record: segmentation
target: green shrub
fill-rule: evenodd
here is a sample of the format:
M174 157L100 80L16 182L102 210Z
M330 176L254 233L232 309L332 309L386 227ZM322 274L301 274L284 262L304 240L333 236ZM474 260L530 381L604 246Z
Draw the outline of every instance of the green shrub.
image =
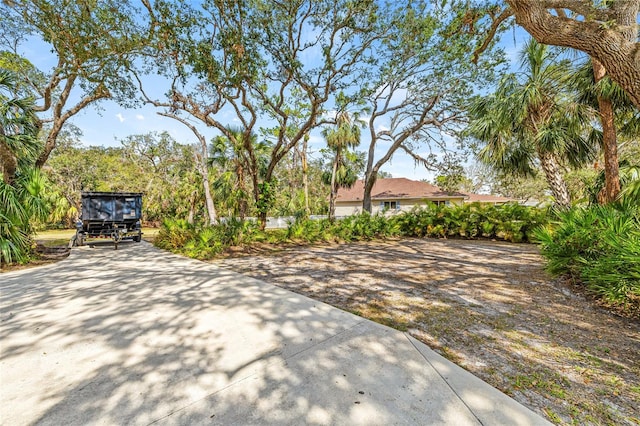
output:
M451 237L476 238L481 237L496 238L499 232L501 237L512 241L528 241L528 233L530 229L543 223L546 219L546 212L526 207L511 205L497 207L478 203L448 206L432 204L390 217L380 214L372 215L367 213L351 216L331 222L327 219L315 220L298 217L284 230L260 230L255 222L243 221L233 218L226 220L222 224L210 227L192 225L183 220L165 220L155 242L159 247L176 251L195 258L204 259L213 257L234 245L242 245L258 242L276 243L291 242L313 243L320 241L342 241L347 242L401 236L446 238Z
M535 237L540 244L541 253L547 260L547 269L552 273L558 275L565 274L573 278L576 282L583 283L588 290L610 303L618 305L636 304L640 303L640 208L630 204L615 204L602 206L576 207L567 211L557 212L557 220L535 231Z
M329 227L329 220L314 220L303 218L298 218L293 222L291 223L287 229L286 235L286 239L297 242L304 242L311 243L326 240L325 230Z
M180 249L185 246L185 244L195 236L196 232L195 226L185 220L179 219L164 219L161 227L154 241L155 245L163 249L170 250L175 250Z
M612 303L625 305L631 302L640 303L640 233L636 232L624 238L619 236L608 243L611 249L600 257L584 267L581 276L592 291Z
M225 246L223 242L224 234L224 225L217 225L215 226L209 226L198 229L191 239L187 241L181 251L186 255L198 259L207 259L219 254L224 250Z
M382 214L372 215L365 212L361 214L347 217L337 221L333 225L333 231L334 239L348 242L351 241L370 240L376 238L381 238L392 237L400 234L400 228L395 217L387 217Z
M256 223L232 218L220 224L213 226L200 226L189 223L185 220L165 219L153 244L161 248L179 252L191 257L201 259L209 258L221 253L229 246L239 245L254 241L259 231Z
M244 221L237 218L229 218L221 224L216 226L220 234L220 242L225 246L234 246L243 244L253 242L256 236L260 231L257 223L253 221Z
M400 215L397 220L401 235L420 237L425 236L439 238L453 237L472 238L498 238L513 242L530 242L533 230L547 223L548 213L545 209L523 206L513 203L497 206L478 203L467 203L469 204L447 206L430 204L422 208L418 208Z

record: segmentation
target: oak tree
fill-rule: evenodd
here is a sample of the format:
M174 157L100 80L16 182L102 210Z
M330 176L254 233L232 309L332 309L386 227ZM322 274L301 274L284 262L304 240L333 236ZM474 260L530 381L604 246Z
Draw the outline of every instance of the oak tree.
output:
M640 51L639 26L640 0L613 0L609 1L591 0L498 0L476 2L476 8L468 8L469 31L473 31L474 23L488 17L492 23L484 42L490 40L511 17L540 43L571 48L584 52L601 64L609 75L625 90L636 107L640 108ZM486 44L480 44L475 54L477 59L479 53L483 51Z
M3 67L9 67L19 74L22 84L29 86L37 95L35 111L39 113L40 122L49 124L45 142L37 158L36 167L42 167L55 147L57 138L67 121L82 110L102 100L113 99L124 104L130 104L134 96L135 87L127 77L127 71L144 44L144 23L136 14L136 8L126 1L107 0L98 2L87 0L72 1L60 0L13 0L0 3L0 13L4 16L0 23L0 49L4 55ZM23 45L28 43L43 43L50 48L54 63L49 70L40 70L32 65L34 58L25 57Z

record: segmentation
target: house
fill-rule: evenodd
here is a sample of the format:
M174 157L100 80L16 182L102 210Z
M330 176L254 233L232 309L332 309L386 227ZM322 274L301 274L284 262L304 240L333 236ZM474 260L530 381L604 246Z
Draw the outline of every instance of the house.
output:
M424 205L428 202L447 205L477 202L498 205L516 201L509 198L485 194L477 194L457 192L448 193L433 185L425 182L412 180L405 178L389 178L385 179L377 179L371 192L372 204L372 213L408 211L419 205ZM337 193L335 213L337 217L353 215L362 212L362 206L364 190L364 180L359 180L350 188L340 188Z
M373 214L383 211L391 212L408 211L419 205L423 205L428 201L439 204L462 204L468 196L463 193L448 193L429 183L402 178L389 178L387 179L377 179L371 192ZM358 180L351 188L340 188L337 193L335 214L339 217L361 213L364 190L364 180Z

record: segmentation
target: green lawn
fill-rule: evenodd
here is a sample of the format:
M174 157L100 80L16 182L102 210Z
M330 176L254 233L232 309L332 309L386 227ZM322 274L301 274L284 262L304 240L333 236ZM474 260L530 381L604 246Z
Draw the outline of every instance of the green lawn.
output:
M37 241L48 247L67 245L69 241L75 234L75 229L66 229L62 230L49 230L37 232L34 238ZM142 228L143 235L143 239L147 241L152 241L158 233L159 228Z

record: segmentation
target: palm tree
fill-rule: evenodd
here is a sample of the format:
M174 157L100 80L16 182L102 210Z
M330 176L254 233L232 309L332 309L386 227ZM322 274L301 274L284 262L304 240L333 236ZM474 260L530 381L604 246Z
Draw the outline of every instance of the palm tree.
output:
M37 138L39 129L37 117L34 110L34 100L30 97L18 97L18 82L15 74L8 70L1 69L0 74L0 172L5 183L10 185L14 182L19 166L27 164L37 156L40 144Z
M531 39L520 54L521 74L508 74L500 83L495 93L476 102L471 109L472 120L469 127L470 134L485 144L478 154L479 160L503 172L525 175L534 175L538 165L542 170L557 205L568 207L571 202L568 190L562 174L564 163L577 167L592 157L593 149L584 136L583 130L589 119L584 110L569 98L565 89L572 68L567 60L559 60L555 52Z
M33 108L33 98L19 96L17 81L14 74L7 70L0 70L0 173L2 177L0 181L0 264L26 261L30 252L32 229L32 219L45 219L47 211L43 196L44 180L41 174L34 167L40 146L37 137L38 129L38 121Z
M335 128L328 128L323 131L323 135L327 143L328 147L333 152L333 157L330 181L330 189L329 220L335 220L335 204L337 193L339 187L349 187L353 185L357 177L348 166L348 160L347 155L350 148L354 148L359 145L361 136L360 127L348 112L341 112L337 114Z
M596 145L601 146L604 159L604 186L598 197L602 203L614 202L618 197L621 190L621 181L618 151L618 135L627 136L631 138L637 137L640 124L640 115L624 90L607 76L604 68L597 60L591 59L581 64L570 81L571 85L576 91L578 102L582 103L596 111L600 121L600 128L594 128L590 137Z
M250 166L248 161L243 154L246 152L243 148L245 145L243 129L230 126L226 129L232 137L220 136L213 139L210 149L211 155L210 159L211 163L221 168L222 172L218 178L214 183L214 187L221 197L235 205L233 209L240 219L244 220L248 212L248 205L249 193L246 188L246 181ZM256 139L256 135L251 135L249 143L255 145Z

